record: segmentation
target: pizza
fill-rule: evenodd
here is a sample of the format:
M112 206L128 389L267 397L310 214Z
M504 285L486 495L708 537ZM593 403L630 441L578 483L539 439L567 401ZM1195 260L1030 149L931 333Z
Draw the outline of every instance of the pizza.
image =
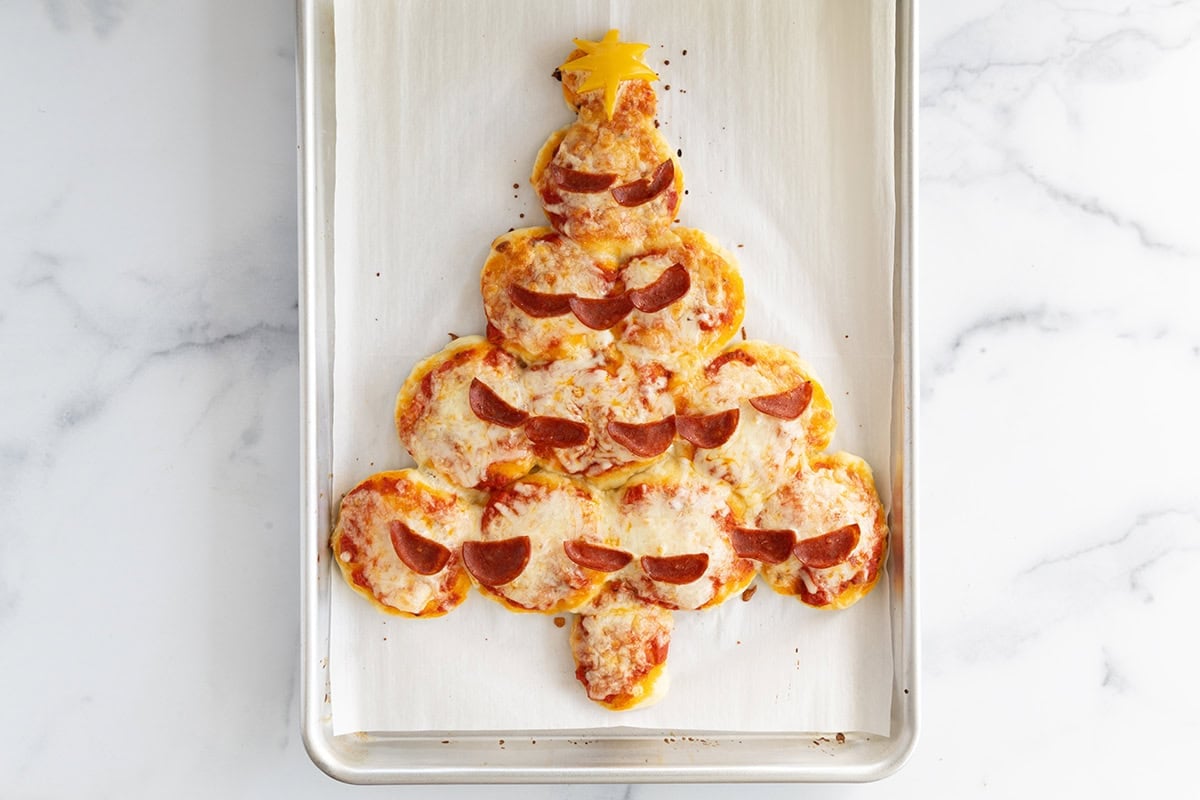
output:
M744 590L759 576L772 588L818 610L846 608L877 583L888 550L886 516L866 461L847 453L827 453L836 425L831 399L812 368L786 346L737 338L745 314L745 288L735 257L705 232L675 224L684 190L682 169L655 122L654 75L639 58L646 46L622 43L614 30L597 42L583 41L556 73L576 122L551 135L537 156L531 178L550 225L511 231L493 241L479 276L486 335L460 337L416 365L400 388L394 410L396 432L417 467L369 476L343 498L330 547L344 577L355 590L384 611L414 617L445 615L465 600L471 587L510 611L575 615L568 641L586 698L616 712L663 698L668 685L667 661L675 613L711 609Z

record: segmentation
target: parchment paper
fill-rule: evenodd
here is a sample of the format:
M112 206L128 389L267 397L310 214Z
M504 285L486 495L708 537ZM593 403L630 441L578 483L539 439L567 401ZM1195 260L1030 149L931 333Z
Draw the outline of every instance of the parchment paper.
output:
M393 432L393 397L415 362L445 346L449 334L482 333L485 324L477 279L491 241L512 227L546 224L528 180L535 153L550 133L573 120L550 73L572 49L572 37L596 39L615 26L626 40L652 43L646 61L658 71L661 131L681 153L687 188L680 224L708 231L737 256L746 282L748 335L789 346L812 364L831 397L840 424L832 446L867 458L888 503L892 332L894 18L888 2L797 0L789 2L594 0L427 1L343 0L335 5L336 92L334 484L338 497L372 472L412 465ZM548 616L512 613L474 592L455 612L434 621L387 617L333 577L330 670L334 731L505 730L632 726L676 730L889 732L892 665L887 579L852 609L830 613L810 609L763 586L748 603L736 597L715 610L677 613L669 660L672 684L665 701L646 709L614 714L589 702L574 677L567 636Z

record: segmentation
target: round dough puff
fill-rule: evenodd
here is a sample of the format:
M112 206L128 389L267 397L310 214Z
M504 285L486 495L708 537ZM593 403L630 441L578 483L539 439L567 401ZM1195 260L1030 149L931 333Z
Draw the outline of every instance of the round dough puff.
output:
M862 459L847 453L819 455L770 498L756 520L756 526L766 529L793 529L799 542L857 523L859 529L858 543L844 561L831 567L817 568L803 565L794 554L781 564L762 565L762 574L769 584L780 593L798 596L805 603L816 607L836 609L848 607L870 591L877 581L886 553L888 531L883 506L877 494L870 468Z
M705 450L685 442L684 448L701 472L728 483L755 509L797 470L809 454L823 450L831 440L836 424L830 399L808 365L789 349L760 341L734 342L701 370L677 375L672 386L679 414L706 415L738 408L738 424L732 436L721 446ZM749 400L790 390L807 382L811 384L811 400L798 418L787 420L758 411Z
M527 566L513 581L494 587L481 586L481 591L496 598L513 610L552 613L574 610L591 599L600 589L607 578L606 574L579 566L567 557L563 543L578 539L598 545L612 544L608 523L599 496L584 483L540 471L491 494L482 514L480 538L486 542L526 536L530 539L530 557Z
M619 711L651 705L665 695L670 682L666 664L674 617L669 610L643 604L626 590L610 586L573 622L570 644L576 667L576 677L584 686L589 699L614 711Z
M620 548L633 554L635 559L618 575L644 603L671 609L693 610L714 606L749 585L755 576L756 563L736 556L730 540L730 532L738 525L734 499L728 486L697 472L689 461L671 456L635 476L615 493L616 524ZM680 584L652 579L646 572L645 557L662 558L706 553L708 559L706 568L698 579Z
M584 476L595 486L605 489L617 485L633 473L660 459L662 455L640 456L613 439L608 430L609 421L642 424L661 421L674 415L674 403L669 391L669 374L661 364L630 361L611 351L585 361L558 361L530 367L526 374L531 414L564 418L583 423L588 429L588 440L583 445L561 448L535 446L534 450L542 467L562 473Z
M509 428L480 419L470 408L469 391L473 379L478 378L506 402L517 409L525 409L528 403L520 365L514 357L478 336L460 337L438 353L417 364L399 392L395 412L397 431L401 442L420 466L431 469L458 486L486 489L502 486L528 473L534 465L534 457L523 431L519 427Z
M377 473L361 482L343 498L336 527L331 537L330 546L336 561L349 585L379 608L389 613L414 617L436 617L448 612L464 601L472 581L461 560L460 551L462 541L478 529L479 511L460 496L453 488L434 477L412 469ZM400 558L394 542L401 529L392 523L400 523L417 535L433 541L449 550L449 557L442 569L431 575L418 574Z
M544 210L554 228L590 251L619 259L643 250L666 234L678 214L684 188L682 170L668 143L654 126L657 98L647 81L623 81L619 86L613 118L607 119L602 104L602 89L575 95L573 88L581 78L578 73L563 74L564 91L580 115L575 123L551 135L538 154L530 180L541 198ZM631 206L619 205L612 192L613 188L651 179L659 167L669 161L674 174L669 185L647 202ZM611 186L593 191L573 191L555 180L556 167L594 175L614 175Z
M634 257L621 268L621 277L627 290L636 290L653 284L668 268L679 265L686 269L690 280L689 289L683 297L657 312L643 312L635 309L623 323L618 337L621 348L639 358L660 360L675 372L708 359L733 338L742 325L745 307L744 285L734 258L702 231L675 227L675 241L654 251Z
M514 231L495 239L482 271L481 288L486 316L490 325L489 340L529 361L587 357L594 351L608 348L614 341L613 331L589 329L570 312L554 317L535 317L515 305L510 295L510 286L544 294L575 295L585 298L600 298L608 295L616 279L615 264L606 264L596 260L575 243L545 226Z

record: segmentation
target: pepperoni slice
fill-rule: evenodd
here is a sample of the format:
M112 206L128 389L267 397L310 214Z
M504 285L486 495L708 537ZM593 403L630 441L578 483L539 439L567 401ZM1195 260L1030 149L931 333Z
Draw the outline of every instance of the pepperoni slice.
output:
M658 421L640 424L619 422L615 420L610 421L607 426L608 435L616 442L637 455L646 458L653 457L665 452L675 438L675 419L673 415Z
M706 366L705 372L710 378L717 373L724 365L733 361L737 361L751 367L756 363L756 359L750 354L742 350L733 350L721 354Z
M586 425L578 421L562 418L546 416L536 416L528 419L525 424L525 432L528 438L535 444L558 448L573 447L585 444L588 439L588 429Z
M860 527L856 522L823 534L797 542L793 550L798 560L806 566L817 568L828 568L843 562L855 548L860 538Z
M625 551L593 544L580 539L576 539L563 542L564 550L568 558L575 563L589 569L606 573L618 571L626 566L633 558L632 554Z
M808 406L811 400L813 392L811 381L806 381L793 388L776 394L754 397L749 400L752 407L765 414L787 420L792 420L798 418Z
M746 528L738 527L731 533L731 541L735 552L739 557L753 559L764 563L775 564L785 561L791 554L796 538L795 532L789 529L774 530Z
M531 544L528 536L520 536L508 539L492 541L468 541L463 544L462 553L464 564L470 573L484 586L493 587L510 582L520 575L529 562L531 551Z
M641 179L612 188L612 195L619 204L626 207L633 207L641 205L652 200L668 188L674 180L674 163L670 158L657 166L650 179Z
M642 288L628 292L631 303L638 310L647 313L653 313L659 311L685 296L691 285L690 277L686 268L679 264L674 264L666 270L652 283Z
M675 420L677 432L681 437L702 449L709 449L721 446L731 437L736 429L740 414L737 408L708 415L677 415Z
M643 571L653 580L678 585L688 584L697 580L704 574L707 569L709 558L708 553L700 553L666 557L644 556L639 560Z
M451 551L441 544L415 533L402 521L394 520L389 523L389 532L392 545L397 555L404 564L420 575L435 575L443 569L451 556Z
M470 408L479 419L508 428L515 428L524 423L528 417L527 413L508 404L478 378L474 378L470 384L468 396Z
M514 284L508 287L508 295L515 306L531 316L537 318L547 318L561 316L571 312L570 300L574 298L574 294L552 294L536 292Z
M551 181L560 188L568 191L580 193L597 193L607 189L615 182L617 175L609 173L590 173L576 170L558 165L553 163L549 169Z
M585 326L595 330L606 330L614 326L632 311L633 305L627 293L611 297L590 299L577 297L571 297L569 301L570 309Z

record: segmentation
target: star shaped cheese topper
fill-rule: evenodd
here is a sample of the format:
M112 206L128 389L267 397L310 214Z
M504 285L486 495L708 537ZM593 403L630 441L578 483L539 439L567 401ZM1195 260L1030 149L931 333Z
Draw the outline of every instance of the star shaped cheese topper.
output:
M641 57L649 44L618 42L619 30L611 29L598 43L574 38L574 44L586 54L559 66L562 72L585 72L589 73L577 91L584 92L604 88L604 105L607 117L611 119L614 111L618 84L624 80L658 80L658 75L645 64Z

